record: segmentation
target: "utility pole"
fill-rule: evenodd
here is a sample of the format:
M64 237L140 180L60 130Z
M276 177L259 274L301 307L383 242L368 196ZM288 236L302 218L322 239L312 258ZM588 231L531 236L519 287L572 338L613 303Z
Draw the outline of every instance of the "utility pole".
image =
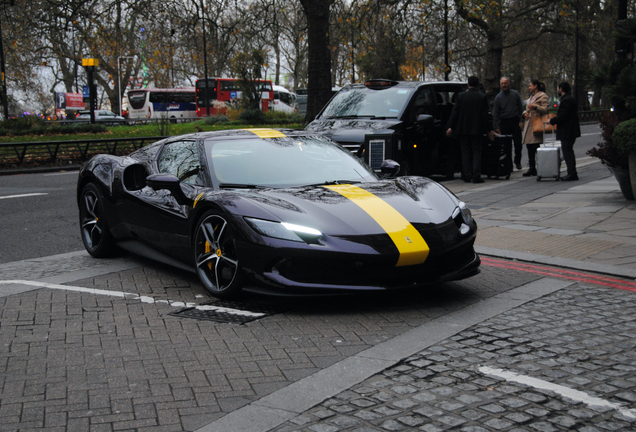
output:
M90 124L95 124L95 112L97 97L96 86L94 85L93 74L96 69L98 65L98 60L91 58L89 59L82 59L82 66L84 67L87 74L89 90L90 119Z
M574 84L574 88L573 95L576 101L578 106L580 107L579 101L580 91L579 85L580 81L579 72L579 0L576 0L576 12L575 17L576 21L575 30L575 65Z
M201 0L201 15L202 25L203 47L204 68L205 82L205 96L206 112L206 116L210 117L209 90L207 59L207 47L206 43L205 22L205 13L204 2L205 1Z
M445 81L449 81L449 74L451 70L449 63L449 55L448 50L449 52L448 27L448 0L445 0L444 5L444 71Z

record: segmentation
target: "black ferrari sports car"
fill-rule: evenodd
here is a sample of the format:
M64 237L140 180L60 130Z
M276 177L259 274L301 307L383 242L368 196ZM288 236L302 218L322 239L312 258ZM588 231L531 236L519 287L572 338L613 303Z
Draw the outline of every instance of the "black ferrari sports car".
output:
M423 177L395 177L400 166L393 161L385 160L383 174L378 175L349 151L324 136L308 132L266 129L249 129L198 133L169 138L142 148L126 156L97 155L84 164L79 174L77 194L82 240L88 252L95 257L113 256L125 249L172 265L195 271L203 285L216 297L232 297L243 289L290 295L330 293L360 290L384 290L413 287L469 277L479 272L480 260L473 247L477 226L465 204L440 184Z

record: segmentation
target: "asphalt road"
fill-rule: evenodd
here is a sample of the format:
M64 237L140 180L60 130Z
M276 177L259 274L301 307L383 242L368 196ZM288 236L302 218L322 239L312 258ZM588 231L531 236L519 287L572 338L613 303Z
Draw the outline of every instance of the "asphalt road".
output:
M11 175L0 176L0 263L42 257L84 249L79 233L78 211L75 199L77 176L77 170L66 172ZM586 151L600 142L600 130L597 124L582 125L582 137L578 139L575 145L575 153L578 158L586 157ZM525 169L527 164L527 154L525 150L522 161Z
M75 189L77 181L77 171L0 176L0 263L9 262L80 250L83 246L79 233L78 212L75 196Z

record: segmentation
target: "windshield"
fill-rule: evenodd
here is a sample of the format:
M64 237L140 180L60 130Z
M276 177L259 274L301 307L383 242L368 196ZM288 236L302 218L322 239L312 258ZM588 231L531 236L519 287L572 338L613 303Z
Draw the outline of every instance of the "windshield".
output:
M377 181L377 177L367 165L348 151L324 137L316 136L294 137L260 139L256 138L244 138L225 141L209 140L205 145L208 163L216 186L225 187L272 187L281 188L320 184L349 183Z
M381 90L374 90L364 87L356 87L354 88L345 88L339 91L330 102L320 117L321 119L351 117L372 117L397 118L404 108L410 98L413 88L393 87Z

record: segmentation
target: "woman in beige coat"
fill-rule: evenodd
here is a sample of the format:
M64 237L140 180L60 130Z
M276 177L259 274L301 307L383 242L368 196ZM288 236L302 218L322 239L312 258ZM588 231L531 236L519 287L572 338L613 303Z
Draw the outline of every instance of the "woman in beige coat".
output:
M547 94L545 92L545 84L536 79L531 81L528 87L531 94L529 99L527 100L526 109L523 114L524 122L522 137L523 135L522 143L526 145L528 151L529 165L529 170L522 175L524 176L536 176L536 151L543 142L543 134L535 135L533 131L533 118L542 115L547 114L549 110L549 102Z

